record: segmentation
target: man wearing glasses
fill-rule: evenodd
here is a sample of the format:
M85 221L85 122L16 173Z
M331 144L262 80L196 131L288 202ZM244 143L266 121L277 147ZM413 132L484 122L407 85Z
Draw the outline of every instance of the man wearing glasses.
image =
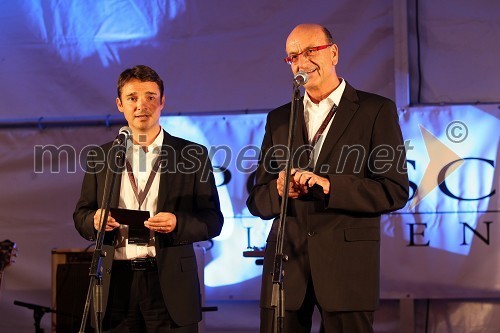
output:
M319 308L322 319L322 332L355 333L373 332L373 316L379 297L380 215L404 207L408 198L408 182L403 141L395 105L391 100L374 94L356 90L335 72L340 53L329 31L323 26L312 24L302 24L293 29L286 42L287 62L294 74L300 71L307 73L304 98L299 103L293 152L302 152L293 155L288 208L282 252L289 258L284 263L284 276L283 280L285 309L284 332L311 332L313 307ZM264 219L279 218L284 186L284 160L278 151L287 145L291 105L287 104L269 112L255 184L246 203L251 213ZM264 261L261 295L261 332L272 332L274 313L271 306L272 274L279 220L275 219L268 238Z

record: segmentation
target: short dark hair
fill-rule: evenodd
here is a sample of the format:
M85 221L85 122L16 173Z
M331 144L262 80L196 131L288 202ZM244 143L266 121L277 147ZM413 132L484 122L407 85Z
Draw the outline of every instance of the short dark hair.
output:
M138 65L134 67L126 69L121 73L118 79L117 86L117 94L119 99L121 100L121 91L124 85L128 82L132 80L136 79L142 82L154 82L158 85L160 92L160 98L162 98L164 93L164 85L162 80L158 74L151 68L147 66L143 65Z
M331 33L326 27L322 26L322 29L324 33L326 38L327 38L328 43L332 44L334 43L333 38Z

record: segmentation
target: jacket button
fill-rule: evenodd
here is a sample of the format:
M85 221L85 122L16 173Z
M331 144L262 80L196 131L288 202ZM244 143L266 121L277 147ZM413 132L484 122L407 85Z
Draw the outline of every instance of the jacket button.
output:
M315 234L315 232L313 231L309 231L307 235L310 237L314 236Z

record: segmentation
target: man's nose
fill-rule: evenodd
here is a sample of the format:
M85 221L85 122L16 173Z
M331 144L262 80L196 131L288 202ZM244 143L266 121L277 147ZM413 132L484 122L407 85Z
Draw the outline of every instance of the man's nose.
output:
M138 110L142 110L143 109L145 105L145 101L143 101L143 100L139 98L137 101L137 104L136 105Z

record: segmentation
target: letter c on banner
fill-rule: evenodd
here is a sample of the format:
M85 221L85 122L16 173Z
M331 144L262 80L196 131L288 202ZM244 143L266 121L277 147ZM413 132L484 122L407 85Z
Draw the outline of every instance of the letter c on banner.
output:
M494 188L489 194L476 198L463 198L456 195L451 192L446 184L445 176L449 168L454 164L461 160L456 160L451 162L444 166L440 172L439 171L438 179L444 179L439 185L440 190L446 195L450 197L458 200L469 201L476 201L481 200L494 195L496 191ZM463 158L462 160L477 160L488 163L490 165L494 168L494 161L481 158L475 158L469 157L471 158Z

